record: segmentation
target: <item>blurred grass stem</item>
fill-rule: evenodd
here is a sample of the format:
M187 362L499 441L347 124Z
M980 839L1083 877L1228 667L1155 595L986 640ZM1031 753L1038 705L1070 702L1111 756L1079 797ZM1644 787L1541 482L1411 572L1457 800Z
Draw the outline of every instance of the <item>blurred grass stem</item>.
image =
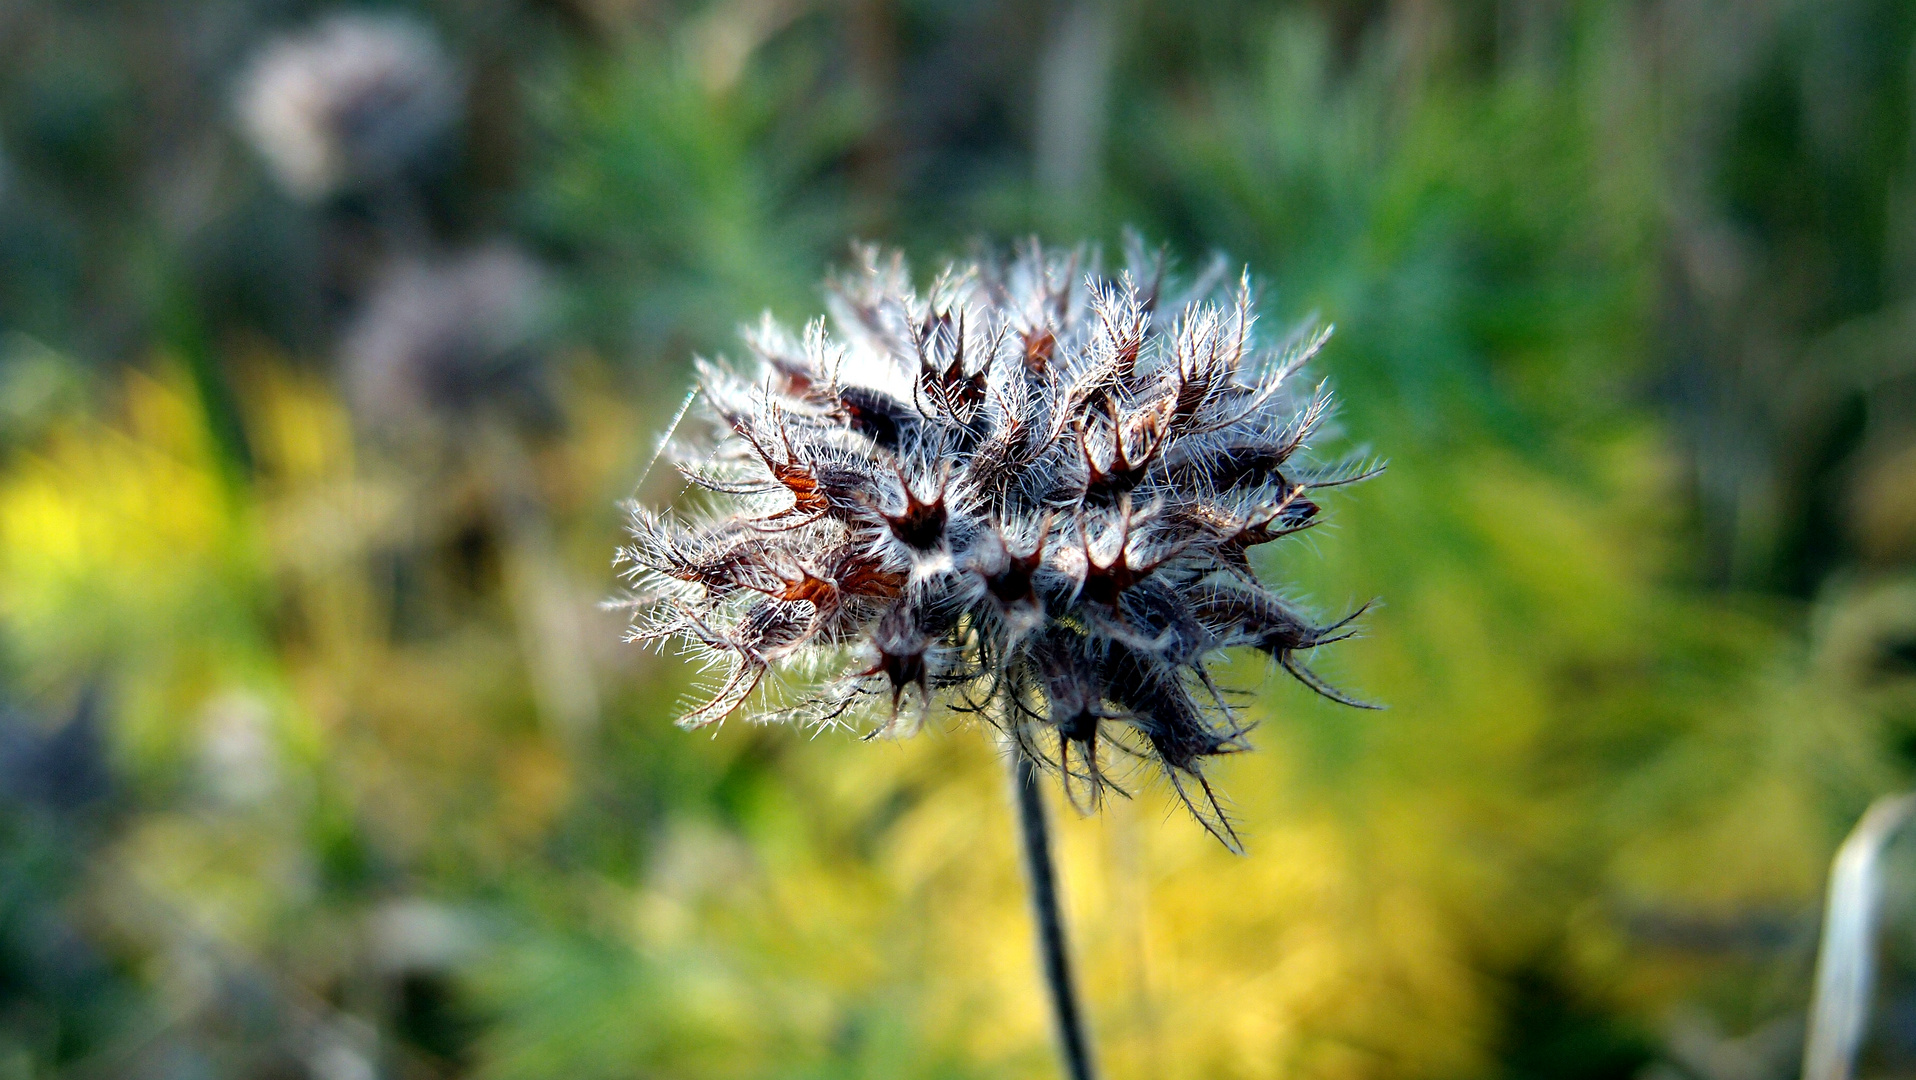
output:
M494 511L505 546L508 592L532 681L535 703L542 720L570 746L579 747L598 727L601 705L580 615L579 595L563 563L550 512L540 496L537 479L526 447L507 425L487 422L481 432L494 485Z
M1072 218L1083 213L1086 200L1098 191L1119 34L1117 5L1121 0L1078 0L1063 13L1044 52L1037 95L1037 137L1034 141L1035 168L1039 186L1057 214Z
M1874 801L1841 846L1833 864L1815 979L1803 1073L1804 1080L1849 1080L1854 1075L1855 1063L1866 1028L1873 990L1877 928L1884 886L1882 856L1890 840L1916 813L1916 793L1881 797Z
M1067 1080L1092 1080L1096 1075L1079 999L1072 978L1045 813L1039 783L1039 773L1026 753L1014 746L1011 750L1014 797L1018 810L1021 842L1041 963L1051 1002L1057 1035Z

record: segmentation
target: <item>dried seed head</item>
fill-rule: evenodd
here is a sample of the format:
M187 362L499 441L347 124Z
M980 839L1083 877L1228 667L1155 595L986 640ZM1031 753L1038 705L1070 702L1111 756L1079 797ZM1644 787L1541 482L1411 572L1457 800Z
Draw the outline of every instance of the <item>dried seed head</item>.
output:
M1320 508L1307 494L1369 476L1370 468L1307 465L1303 453L1329 412L1324 388L1293 389L1293 378L1327 336L1312 329L1259 348L1248 279L1224 292L1215 271L1173 297L1157 261L1131 251L1132 268L1114 278L1084 272L1082 253L1047 252L1033 245L1011 260L953 265L923 294L913 288L902 257L862 248L858 268L831 284L832 329L821 319L796 337L769 320L746 338L757 363L744 370L702 363L700 385L713 438L672 445L680 471L718 507L680 518L634 507L631 544L619 556L633 591L635 641L679 640L724 673L718 690L681 720L690 727L715 722L739 709L770 670L801 667L813 676L797 704L761 714L817 722L845 720L870 703L883 732L939 703L1000 725L1029 757L1058 770L1076 802L1093 805L1108 787L1109 749L1156 763L1201 821L1228 845L1237 840L1202 771L1206 758L1243 749L1245 728L1206 667L1228 648L1258 648L1316 692L1355 705L1304 667L1299 654L1349 635L1349 620L1320 626L1255 578L1246 550L1314 525Z
M384 185L431 165L442 153L458 117L460 86L452 65L427 29L406 18L354 15L334 16L305 32L273 42L259 56L242 86L238 106L243 128L283 186L298 199L319 200L351 187Z

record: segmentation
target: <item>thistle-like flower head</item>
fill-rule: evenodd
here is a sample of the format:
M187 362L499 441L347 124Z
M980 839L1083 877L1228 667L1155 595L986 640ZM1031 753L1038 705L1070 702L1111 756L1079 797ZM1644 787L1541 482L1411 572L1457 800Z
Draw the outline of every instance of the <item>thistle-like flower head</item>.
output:
M739 710L774 670L801 674L797 701L762 708L761 717L831 723L876 714L875 735L915 724L936 704L982 716L1008 733L1022 753L1060 772L1075 802L1091 806L1108 787L1111 752L1153 762L1208 829L1235 848L1235 836L1202 770L1207 758L1245 748L1246 728L1208 667L1230 648L1259 649L1316 692L1355 705L1304 667L1299 654L1349 635L1348 619L1322 626L1256 578L1248 549L1310 528L1320 515L1314 493L1370 475L1365 467L1306 465L1305 450L1330 410L1325 389L1299 385L1298 371L1328 336L1312 328L1260 346L1248 278L1221 290L1221 267L1174 295L1157 262L1131 251L1131 270L1105 278L1078 253L1047 252L1033 245L1008 262L989 259L952 266L920 294L901 257L863 248L857 268L830 286L831 316L794 337L768 318L746 341L756 361L748 369L701 363L699 387L713 438L671 444L676 465L704 495L702 509L674 516L635 506L620 562L633 586L634 640L681 642L723 672L715 692L681 719L686 727L713 723Z

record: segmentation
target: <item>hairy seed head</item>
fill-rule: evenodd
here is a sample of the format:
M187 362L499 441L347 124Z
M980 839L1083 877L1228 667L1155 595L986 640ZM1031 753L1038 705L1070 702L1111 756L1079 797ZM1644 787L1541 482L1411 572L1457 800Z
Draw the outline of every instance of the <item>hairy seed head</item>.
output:
M633 591L635 641L680 641L723 673L718 688L680 721L705 726L739 710L771 671L794 669L811 675L797 703L759 714L823 724L875 713L882 733L939 705L979 715L1007 732L1023 754L1060 772L1073 799L1086 807L1117 786L1107 772L1114 753L1153 762L1208 829L1234 848L1236 837L1203 773L1206 758L1243 749L1246 729L1207 667L1230 648L1260 649L1315 692L1358 705L1309 671L1300 654L1350 634L1350 618L1321 626L1256 578L1246 551L1315 525L1321 510L1310 493L1371 476L1371 467L1309 465L1305 452L1330 411L1326 389L1293 385L1328 333L1308 328L1270 346L1259 345L1248 277L1223 290L1217 268L1174 294L1161 265L1132 246L1129 270L1106 278L1079 252L1046 251L1033 244L1006 262L990 258L949 266L924 293L914 289L902 257L863 247L856 269L830 284L830 316L795 336L769 319L745 337L755 362L742 368L702 362L699 387L711 436L670 445L680 472L708 494L704 509L679 516L632 508L632 542L619 556Z

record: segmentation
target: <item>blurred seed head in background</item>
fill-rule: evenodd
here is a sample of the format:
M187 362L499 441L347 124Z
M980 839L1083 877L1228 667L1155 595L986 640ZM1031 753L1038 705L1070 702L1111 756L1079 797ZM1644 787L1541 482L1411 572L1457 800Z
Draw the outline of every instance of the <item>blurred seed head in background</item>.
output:
M241 83L238 106L243 128L280 183L296 198L315 202L352 189L382 189L442 168L461 112L462 79L432 33L419 22L402 17L342 13L265 47Z
M459 253L400 259L375 281L363 309L347 328L339 352L348 399L363 423L373 431L402 437L435 428L457 430L490 408L504 418L533 428L550 424L554 412L545 382L545 349L549 344L551 300L545 273L521 251L504 244Z

